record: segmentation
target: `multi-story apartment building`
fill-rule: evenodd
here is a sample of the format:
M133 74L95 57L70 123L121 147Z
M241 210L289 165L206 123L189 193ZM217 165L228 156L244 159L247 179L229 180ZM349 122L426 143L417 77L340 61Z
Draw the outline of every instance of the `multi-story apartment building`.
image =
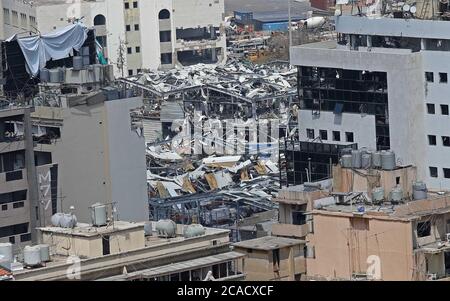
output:
M79 20L88 26L93 26L96 30L97 39L104 48L104 54L115 67L115 76L132 76L146 69L170 68L179 64L186 65L197 63L218 63L226 61L226 41L224 23L224 0L204 0L200 1L188 0L159 0L155 1L123 0L71 1L62 0L44 1L35 1L32 5L26 4L22 1L2 0L3 6L3 20L0 28L3 40L16 33L28 34L40 32L45 33L65 26L74 21Z
M291 63L299 68L298 75L300 104L299 123L299 132L300 140L306 142L320 139L324 143L341 146L355 143L360 147L367 147L378 150L393 149L397 155L397 162L403 164L416 164L418 172L418 177L425 180L430 187L448 187L450 183L450 166L447 159L450 149L450 130L448 126L450 101L447 96L450 89L448 78L450 57L448 32L450 28L450 22L436 19L430 20L403 17L402 13L396 13L394 17L376 17L342 15L336 17L336 28L338 40L296 46L291 49Z

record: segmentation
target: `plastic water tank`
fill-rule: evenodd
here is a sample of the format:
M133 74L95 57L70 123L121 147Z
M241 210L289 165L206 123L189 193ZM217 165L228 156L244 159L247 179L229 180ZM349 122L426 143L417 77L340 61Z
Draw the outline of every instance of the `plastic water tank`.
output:
M77 223L77 219L75 215L71 214L63 214L60 220L60 227L65 228L72 228L76 227Z
M24 264L27 266L36 266L41 264L41 257L40 248L37 246L26 246L24 249L23 254L24 252Z
M360 150L352 150L352 167L355 168L361 168L361 164L362 154Z
M106 206L99 203L92 205L91 212L91 219L92 225L98 227L103 226L107 224L107 210Z
M371 168L371 154L369 153L363 153L361 157L361 166L363 169L367 169Z
M40 70L40 81L44 83L49 82L50 78L49 70L44 68Z
M49 75L51 84L52 83L59 83L61 80L60 70L58 67L57 69L53 69L49 70Z
M341 157L341 166L345 168L351 168L352 166L352 155L350 154L346 154Z
M372 166L375 168L381 168L381 152L380 152L376 151L378 152L373 152L372 155Z
M341 155L343 156L344 155L351 155L352 149L353 148L345 147L347 148L343 148L341 151Z
M372 190L372 202L374 203L378 203L383 201L384 199L384 188L382 187L377 187Z
M64 68L59 68L60 82L65 82L66 69Z
M12 262L13 260L13 245L10 243L0 243L0 262Z
M390 193L390 198L391 202L396 203L398 203L402 201L403 199L403 189L401 187L397 186L395 187L394 187Z
M62 218L64 214L62 213L58 213L54 214L51 218L52 225L56 227L60 227L61 223L60 224L61 218Z
M41 262L49 262L50 260L50 249L49 245L45 244L41 244L36 246L39 247L40 251L40 256Z
M394 170L396 166L396 164L395 153L389 150L381 153L381 166L383 170Z
M89 50L90 52L90 48L86 46L87 47L82 47L80 52L82 56L88 56L90 55Z
M152 236L153 231L152 228L152 222L148 221L144 223L144 232L145 236Z
M73 59L73 69L76 70L82 70L83 68L83 57L81 56L74 56Z
M190 238L204 235L205 233L205 229L202 225L196 224L192 224L188 226L187 226L184 232L184 237L186 238Z
M413 190L413 199L416 200L420 200L427 199L427 191L428 191L425 183L420 181L416 181L418 182L414 182L412 186Z
M90 57L88 56L84 56L82 57L83 59L83 65L85 66L89 66L90 64Z
M175 222L169 219L165 219L167 220L161 220L156 223L156 230L158 234L158 236L163 237L175 237L176 235L176 231L177 227Z

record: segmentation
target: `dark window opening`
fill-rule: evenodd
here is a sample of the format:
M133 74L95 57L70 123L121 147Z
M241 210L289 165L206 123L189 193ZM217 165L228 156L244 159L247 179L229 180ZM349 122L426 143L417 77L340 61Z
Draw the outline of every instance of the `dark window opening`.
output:
M162 53L161 56L161 64L172 64L172 53Z
M166 9L164 9L160 11L158 17L160 20L163 19L169 19L170 17L170 12Z
M26 242L31 241L31 233L26 233L28 234L24 234L20 235L20 241L22 242Z
M321 141L322 140L327 140L328 138L328 134L327 136L328 132L325 130L320 130L319 132Z
M171 31L160 31L160 41L161 43L166 42L170 42L171 40Z
M426 221L424 222L419 222L417 225L417 236L420 237L425 237L431 235L431 223L430 221Z
M354 141L354 133L352 132L348 132L344 133L346 134L346 142L348 142L353 143Z
M23 224L9 225L11 226L0 227L0 237L7 237L19 234L27 233L28 231L28 223L21 223Z
M444 178L450 178L450 168L443 168Z
M138 2L134 1L136 2L133 2L133 8L138 8Z
M280 250L278 249L274 249L276 250L272 250L273 267L275 272L279 270L280 260Z
M125 9L129 9L130 7L129 3L127 2L125 2L124 5Z
M340 132L338 131L333 131L333 141L339 141L341 140L340 136Z
M427 82L434 82L434 77L433 72L425 72L425 77Z
M308 139L314 139L315 137L314 129L306 129L306 134Z
M106 25L106 18L105 16L100 14L101 15L97 15L94 19L94 26L97 26Z
M24 202L15 202L17 203L13 203L13 208L15 209L19 208L23 208L24 206Z
M443 146L450 147L450 137L448 136L442 136L442 140Z
M8 206L9 205L5 204L1 206L2 211L4 211L8 210Z
M448 82L447 73L439 73L439 82L442 83L446 83Z
M396 185L399 185L400 184L400 180L401 178L400 177L396 177Z
M9 241L11 244L15 244L15 236L11 236L10 238L9 236Z
M103 236L102 239L102 243L103 255L109 255L110 253L110 237L108 236Z
M432 177L437 178L438 176L438 168L436 167L429 167L430 177Z
M428 141L429 145L436 145L437 143L436 136L434 135L428 135Z
M306 214L305 216L304 212L299 212L293 211L292 214L292 224L297 225L304 225L306 222Z
M428 114L435 114L435 105L433 104L427 103L427 110Z
M440 105L441 109L441 114L444 115L449 115L449 106L447 105Z
M126 25L126 30L127 32L131 31L131 25Z
M139 24L135 24L134 26L134 30L137 31L141 30L140 29L140 25Z

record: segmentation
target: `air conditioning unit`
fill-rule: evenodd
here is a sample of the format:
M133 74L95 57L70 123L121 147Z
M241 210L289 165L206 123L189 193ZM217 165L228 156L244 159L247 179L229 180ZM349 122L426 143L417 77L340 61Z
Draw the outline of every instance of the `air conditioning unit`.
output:
M429 273L431 274L427 274L427 280L434 281L432 280L437 280L437 274L433 273L434 274Z

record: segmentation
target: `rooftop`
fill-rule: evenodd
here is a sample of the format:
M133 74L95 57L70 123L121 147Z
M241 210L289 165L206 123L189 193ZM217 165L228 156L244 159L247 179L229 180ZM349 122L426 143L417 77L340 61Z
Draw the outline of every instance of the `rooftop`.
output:
M287 247L304 244L306 241L300 240L281 237L269 236L244 241L233 244L235 247L251 249L267 251Z

